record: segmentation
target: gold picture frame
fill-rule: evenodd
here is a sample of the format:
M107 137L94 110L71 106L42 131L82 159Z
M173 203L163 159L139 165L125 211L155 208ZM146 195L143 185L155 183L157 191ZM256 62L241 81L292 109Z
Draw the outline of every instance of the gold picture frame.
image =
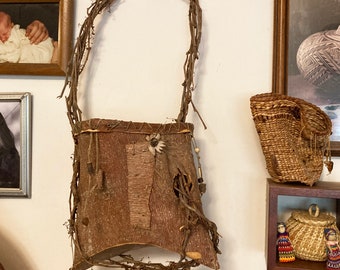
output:
M326 31L335 31L340 24L340 1L314 0L274 0L274 28L272 90L275 93L285 94L299 98L301 98L318 106L330 116L333 124L333 133L331 137L331 151L333 156L340 156L340 98L336 95L328 96L326 102L325 94L320 99L321 91L318 92L321 88L312 84L305 79L299 70L297 56L300 47L303 41L314 34L322 33ZM329 108L334 109L334 104L336 104L339 115L335 115L333 111L326 110Z
M36 63L0 63L0 74L7 75L30 75L53 76L64 76L66 72L68 61L69 61L73 44L74 3L74 0L5 0L0 2L0 10L6 7L16 9L17 6L21 6L24 8L32 9L37 8L52 7L56 10L50 18L46 18L52 20L55 15L54 20L57 20L57 29L53 32L57 32L58 52L58 56L56 62L44 64ZM28 20L28 16L32 16L32 12L27 12L28 15L21 15L24 19ZM47 16L45 12L36 12L39 14ZM35 17L30 20L32 21L40 18ZM52 30L47 28L50 34ZM24 25L21 27L25 27L28 25ZM45 25L47 24L43 21L42 21Z

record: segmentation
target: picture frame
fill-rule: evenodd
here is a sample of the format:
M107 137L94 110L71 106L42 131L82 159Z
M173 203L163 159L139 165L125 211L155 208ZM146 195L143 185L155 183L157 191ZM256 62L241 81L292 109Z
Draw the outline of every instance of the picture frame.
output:
M31 198L31 140L32 124L31 117L32 97L30 93L27 92L23 93L0 93L0 178L0 197L16 197Z
M333 89L331 85L340 85L340 76L333 75L340 72L340 70L324 71L321 75L321 68L310 65L319 65L325 59L317 60L327 54L322 51L326 47L321 43L326 40L334 46L333 51L328 56L334 54L334 50L339 54L340 44L340 35L338 42L337 37L337 28L340 24L340 1L324 0L275 0L274 5L273 63L272 84L272 93L284 94L303 99L318 106L329 115L332 121L333 129L331 137L331 152L332 156L340 156L340 95ZM340 61L336 56L330 61ZM318 73L312 74L311 69ZM311 55L314 59L308 59ZM327 78L324 78L326 73Z
M74 0L3 0L0 4L0 10L5 12L11 15L13 22L17 24L23 23L19 28L25 28L36 19L44 23L49 32L51 38L58 43L57 50L55 46L53 53L56 49L58 55L53 56L54 60L50 63L12 63L8 62L4 63L0 63L0 75L28 75L51 76L64 76L66 72L67 66L71 53L73 44L74 10ZM22 12L16 12L20 8Z

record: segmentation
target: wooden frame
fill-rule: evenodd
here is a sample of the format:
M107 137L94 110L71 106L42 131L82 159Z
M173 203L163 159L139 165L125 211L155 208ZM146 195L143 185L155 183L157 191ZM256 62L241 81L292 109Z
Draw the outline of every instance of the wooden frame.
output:
M305 185L290 183L274 183L271 179L267 179L267 233L267 270L322 270L326 269L326 262L316 262L298 259L294 262L286 263L279 263L277 260L276 249L277 233L278 211L278 202L280 196L287 196L315 198L334 199L336 208L336 223L338 228L340 224L340 183L332 182L319 181L312 187Z
M30 197L31 193L31 117L31 93L0 93L0 137L1 141L0 148L1 152L0 157L1 162L0 171L0 196L9 197Z
M15 63L4 63L0 64L0 74L11 75L34 75L57 76L65 76L67 65L71 54L73 43L72 38L73 40L74 4L74 0L5 0L1 1L0 8L2 4L22 4L26 5L33 4L59 4L58 25L58 40L59 54L56 63L47 64Z
M272 88L274 93L286 94L303 99L319 106L330 115L325 108L330 105L333 106L333 102L338 104L338 98L330 99L332 103L324 104L325 100L319 103L315 100L320 98L315 96L319 88L303 79L301 74L298 74L299 70L296 61L296 57L299 46L306 38L313 34L332 29L336 29L340 22L340 2L337 3L333 1L317 0L312 1L308 0L274 0L274 39ZM333 156L340 156L340 123L336 125L332 118L333 126L333 134L331 138L331 150ZM309 90L314 91L312 94Z

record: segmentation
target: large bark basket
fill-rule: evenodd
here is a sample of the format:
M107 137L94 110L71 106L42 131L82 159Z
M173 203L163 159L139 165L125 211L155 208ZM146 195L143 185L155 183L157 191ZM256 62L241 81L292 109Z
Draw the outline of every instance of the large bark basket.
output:
M112 4L115 0L96 0L91 5L74 48L68 70L64 90L68 85L71 91L66 99L69 118L75 145L73 165L73 177L71 187L69 232L74 244L74 260L72 270L83 270L93 266L99 266L128 269L163 270L187 269L202 264L214 269L219 269L217 258L219 237L215 224L204 216L201 201L201 196L205 188L203 181L198 149L193 138L193 125L185 121L189 103L195 108L191 99L192 92L195 87L193 80L195 62L198 57L198 50L201 34L201 11L198 0L190 0L189 16L191 40L190 48L186 55L184 67L185 78L180 112L175 122L168 124L142 123L94 118L89 120L82 120L82 113L77 103L78 80L88 59L93 35L94 18ZM129 253L132 249L149 246L157 247L179 254L179 260L175 262L170 261L167 267L160 263L143 262L132 257Z

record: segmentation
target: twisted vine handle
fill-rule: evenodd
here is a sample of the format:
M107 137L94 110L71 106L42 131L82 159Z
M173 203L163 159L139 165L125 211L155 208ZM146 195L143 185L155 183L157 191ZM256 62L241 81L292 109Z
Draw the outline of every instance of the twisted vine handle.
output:
M68 65L64 87L60 96L64 96L63 95L67 86L70 88L69 94L66 98L68 117L73 130L77 129L77 124L82 121L82 113L77 101L78 84L80 76L85 67L88 60L91 49L91 45L94 35L94 19L117 0L95 0L90 6L87 11L87 16L83 24L80 29L79 35L73 49L70 61ZM184 75L183 90L180 109L176 122L185 122L188 111L189 103L193 106L194 111L197 113L205 128L206 128L205 124L192 101L192 93L195 88L194 81L194 77L195 63L198 58L199 54L198 50L201 39L202 21L202 11L198 0L189 0L189 24L191 39L190 45L186 55L184 66Z

